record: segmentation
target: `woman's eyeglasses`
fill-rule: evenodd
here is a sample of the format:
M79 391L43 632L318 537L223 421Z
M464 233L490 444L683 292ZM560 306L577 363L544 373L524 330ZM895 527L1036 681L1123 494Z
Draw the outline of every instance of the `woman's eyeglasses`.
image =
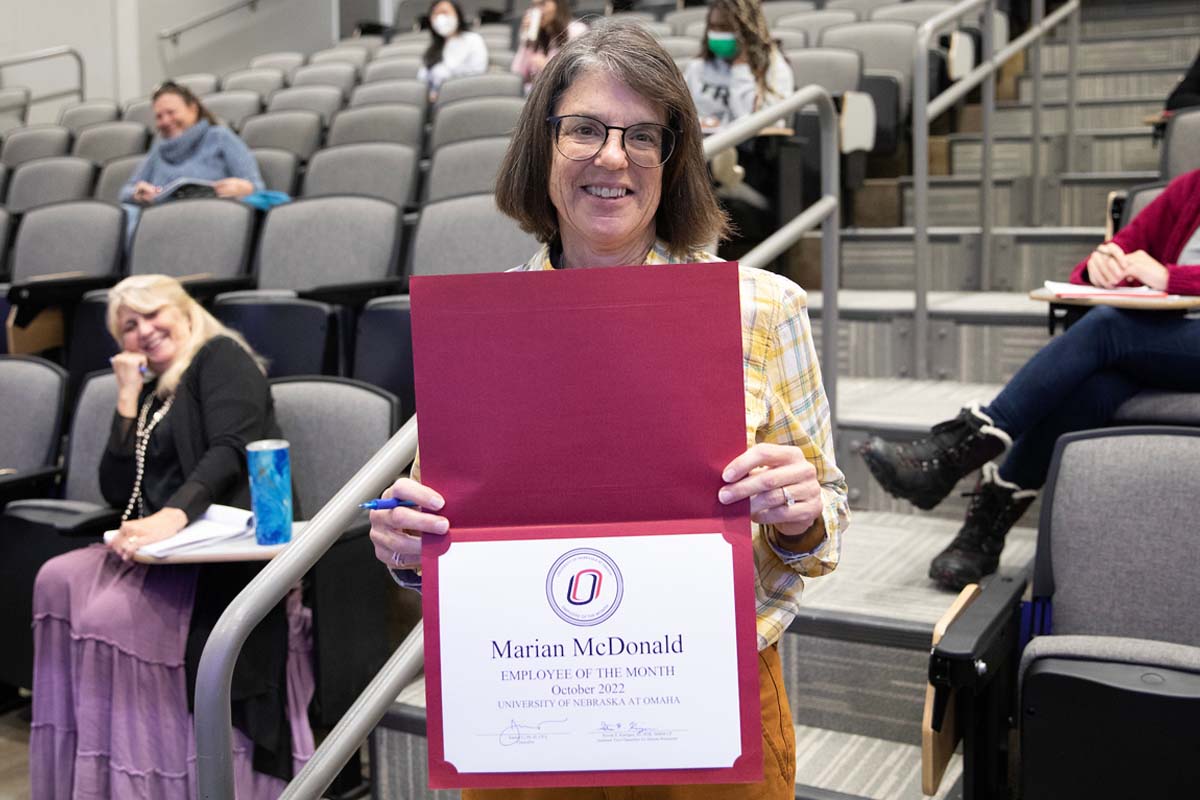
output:
M675 144L676 134L670 127L655 123L641 123L626 127L607 125L593 118L580 115L549 116L546 120L554 126L556 149L569 160L582 161L595 158L608 140L609 132L615 130L621 132L621 142L627 156L632 163L643 168L654 168L662 165L671 157Z

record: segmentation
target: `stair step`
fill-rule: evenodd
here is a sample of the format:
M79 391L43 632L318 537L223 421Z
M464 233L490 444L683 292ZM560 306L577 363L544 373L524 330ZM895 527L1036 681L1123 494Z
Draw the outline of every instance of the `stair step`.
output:
M1111 37L1089 39L1078 44L1077 65L1080 70L1127 69L1138 67L1179 67L1181 76L1193 60L1200 45L1200 32L1167 31L1158 33L1142 33L1135 36L1123 31ZM1051 42L1043 45L1042 68L1048 72L1063 72L1067 71L1068 45L1064 42Z
M1143 125L1146 118L1162 111L1165 95L1155 95L1125 98L1080 101L1076 103L1075 124L1077 130L1092 129L1125 129ZM993 128L995 135L1029 135L1032 130L1032 114L1030 104L1017 102L998 103L993 116ZM1043 102L1042 133L1064 133L1066 128L1066 104L1062 102ZM980 131L978 106L967 106L961 119L960 130Z
M1076 100L1102 100L1134 97L1157 96L1165 99L1178 83L1186 70L1172 65L1163 67L1148 67L1123 71L1112 69L1081 72L1077 73ZM1043 101L1065 101L1067 94L1067 78L1065 73L1047 73L1043 72ZM1020 101L1028 102L1032 99L1033 83L1032 74L1018 75L1018 96Z
M1108 173L1130 171L1157 171L1161 154L1153 142L1152 132L1149 126L1125 129L1076 131L1075 156L1072 166L1076 172ZM1012 177L1031 174L1031 137L1027 135L994 136L992 154L993 173L998 177ZM980 174L982 158L982 135L977 133L948 135L951 170L954 175L975 176ZM1067 171L1065 134L1047 134L1043 136L1041 160L1043 174L1054 175Z
M1026 292L1043 285L1046 279L1064 280L1072 267L1104 238L1103 227L1033 228L997 227L993 229L991 275L983 276L979 271L980 233L976 227L936 227L930 229L930 250L931 290L956 292L987 290ZM912 290L914 283L913 229L909 227L889 228L847 228L841 232L841 288L860 290ZM820 274L820 235L813 233L805 236L789 254L789 273L803 286L814 286Z

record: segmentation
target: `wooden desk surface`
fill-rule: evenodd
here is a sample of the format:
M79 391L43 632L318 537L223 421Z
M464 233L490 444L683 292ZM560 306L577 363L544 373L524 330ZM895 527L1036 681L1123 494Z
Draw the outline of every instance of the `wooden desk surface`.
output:
M1109 306L1120 308L1138 310L1184 310L1200 308L1200 296L1173 295L1166 297L1151 297L1141 298L1130 296L1116 297L1112 296L1070 297L1056 297L1053 292L1043 287L1030 292L1029 297L1034 300L1063 305L1086 306Z

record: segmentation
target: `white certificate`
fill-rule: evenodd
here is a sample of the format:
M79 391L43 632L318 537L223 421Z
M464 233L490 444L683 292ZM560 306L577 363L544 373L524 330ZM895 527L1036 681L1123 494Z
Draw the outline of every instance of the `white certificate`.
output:
M721 533L455 542L438 559L440 701L444 758L459 774L564 771L708 769L730 768L742 753L738 662L735 642L733 549Z

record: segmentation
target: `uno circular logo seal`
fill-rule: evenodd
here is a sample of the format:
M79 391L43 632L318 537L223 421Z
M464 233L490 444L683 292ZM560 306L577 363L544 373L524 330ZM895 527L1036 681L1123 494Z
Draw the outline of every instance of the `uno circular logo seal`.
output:
M564 621L577 626L593 626L603 622L612 616L620 605L623 595L623 579L620 571L612 558L598 550L590 548L577 548L566 553L557 559L549 570L546 581L547 599L552 610Z

